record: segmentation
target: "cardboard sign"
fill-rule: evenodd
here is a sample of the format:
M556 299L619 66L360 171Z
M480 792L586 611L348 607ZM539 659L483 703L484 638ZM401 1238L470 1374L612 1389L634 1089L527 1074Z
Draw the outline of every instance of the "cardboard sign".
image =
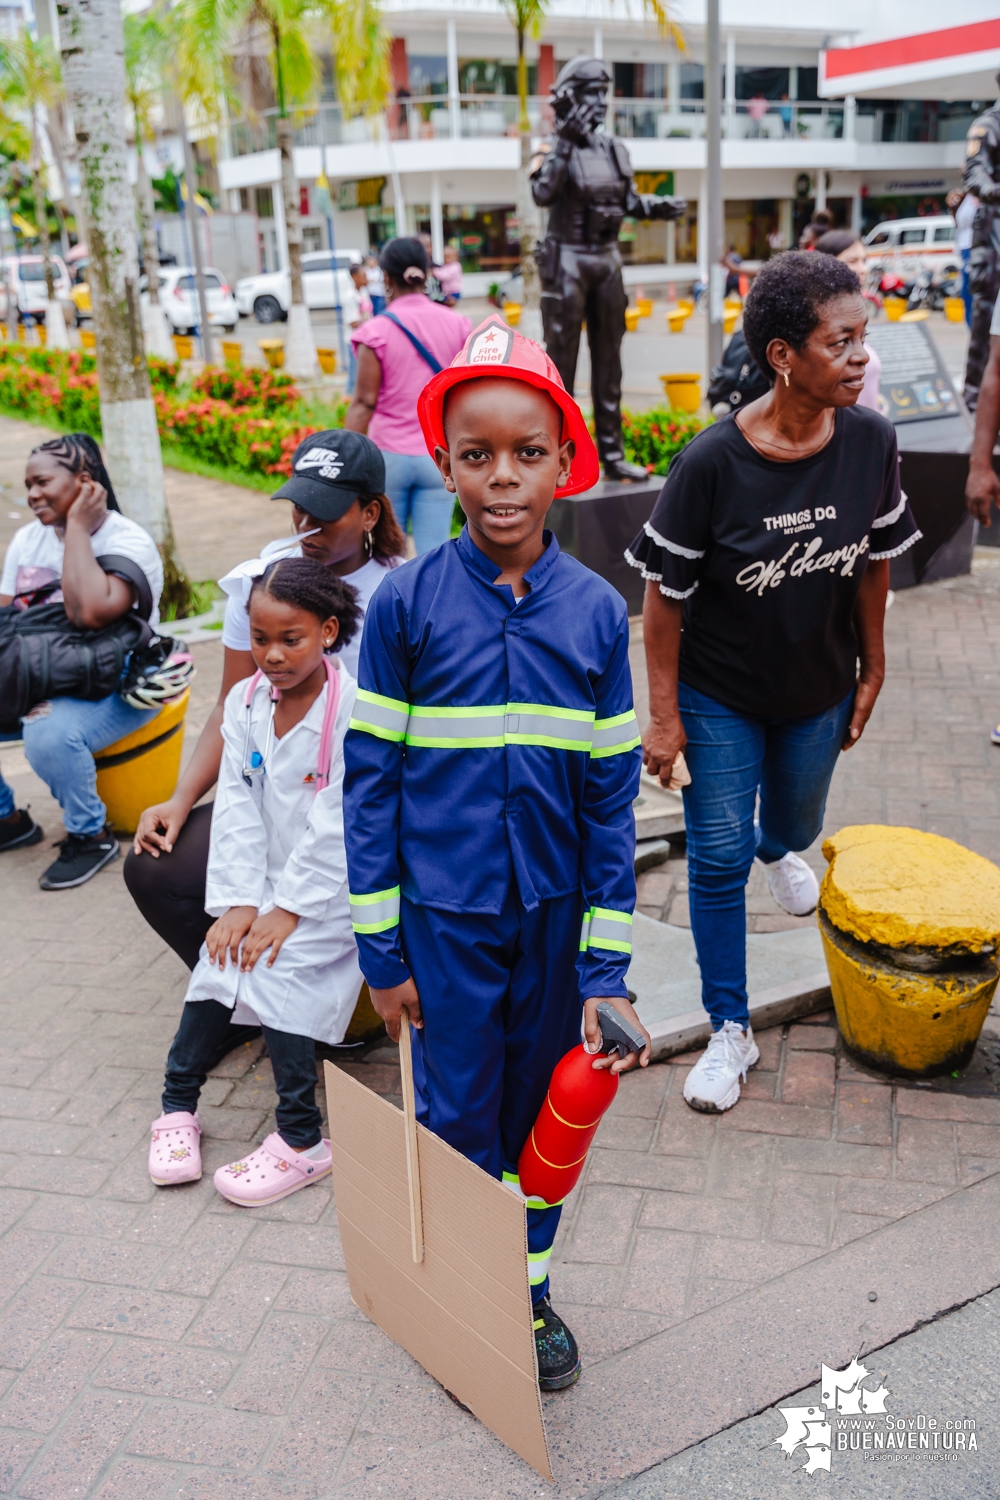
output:
M865 339L877 352L882 362L880 385L880 412L895 424L941 417L955 417L962 409L956 391L925 323L870 325Z
M415 1121L422 1258L417 1261L404 1114L328 1061L325 1070L337 1213L351 1294L355 1304L507 1445L548 1480L552 1478L538 1389L527 1260L526 1210L524 1201Z

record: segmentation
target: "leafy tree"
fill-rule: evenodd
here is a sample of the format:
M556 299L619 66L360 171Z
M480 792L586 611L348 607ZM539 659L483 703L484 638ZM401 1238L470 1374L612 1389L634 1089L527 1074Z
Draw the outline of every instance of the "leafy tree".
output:
M49 37L35 38L25 30L14 40L0 45L0 93L7 111L11 107L26 114L28 122L29 163L33 182L37 224L49 304L54 301L54 277L51 259L51 242L44 186L44 162L41 143L42 128L41 111L55 108L63 93L59 58Z

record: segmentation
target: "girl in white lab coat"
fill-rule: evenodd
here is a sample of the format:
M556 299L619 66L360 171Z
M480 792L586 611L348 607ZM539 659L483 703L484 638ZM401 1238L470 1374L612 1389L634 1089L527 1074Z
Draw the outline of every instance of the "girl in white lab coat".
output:
M277 1088L276 1129L253 1153L216 1171L215 1186L230 1201L251 1206L272 1202L329 1174L332 1157L316 1103L315 1039L334 1044L342 1040L362 984L349 913L342 816L343 744L357 685L332 653L352 638L360 620L355 591L316 560L292 558L275 562L255 582L248 601L251 647L258 673L235 686L226 698L223 726L224 750L211 826L206 908L215 918L190 981L181 1022L168 1058L161 1117L153 1123L148 1170L155 1184L169 1185L201 1178L200 1127L195 1107L210 1064L233 1021L261 1024Z

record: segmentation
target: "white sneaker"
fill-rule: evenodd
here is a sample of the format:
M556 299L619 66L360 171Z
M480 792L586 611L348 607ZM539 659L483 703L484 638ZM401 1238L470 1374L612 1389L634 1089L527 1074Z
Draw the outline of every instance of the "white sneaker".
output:
M733 1107L740 1097L740 1080L745 1080L747 1071L759 1061L760 1054L749 1025L745 1034L737 1023L727 1020L721 1029L712 1034L706 1050L691 1070L684 1084L683 1097L692 1108L706 1112L721 1112Z
M816 876L807 863L794 853L789 852L782 859L768 864L755 857L755 862L763 868L772 897L781 908L791 915L804 916L815 910L819 899L819 886Z

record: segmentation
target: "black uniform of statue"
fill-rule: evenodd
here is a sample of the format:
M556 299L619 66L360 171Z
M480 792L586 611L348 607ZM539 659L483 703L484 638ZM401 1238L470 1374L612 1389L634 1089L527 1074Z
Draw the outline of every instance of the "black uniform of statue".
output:
M989 331L995 302L1000 291L1000 101L976 120L968 132L963 180L966 190L978 198L980 206L975 216L969 268L969 286L973 296L972 323L965 378L964 398L970 410L975 408L989 352Z
M546 143L532 162L531 185L535 204L549 209L547 234L536 250L542 287L541 306L546 348L568 391L573 392L582 322L586 319L592 370L592 392L597 444L607 479L647 479L646 470L624 461L621 431L621 341L625 331L626 297L617 240L623 218L672 219L682 216L687 204L681 199L638 194L626 146L600 129L606 113L606 93L612 74L603 60L582 58L569 62L559 73L552 98L556 119L555 146Z

